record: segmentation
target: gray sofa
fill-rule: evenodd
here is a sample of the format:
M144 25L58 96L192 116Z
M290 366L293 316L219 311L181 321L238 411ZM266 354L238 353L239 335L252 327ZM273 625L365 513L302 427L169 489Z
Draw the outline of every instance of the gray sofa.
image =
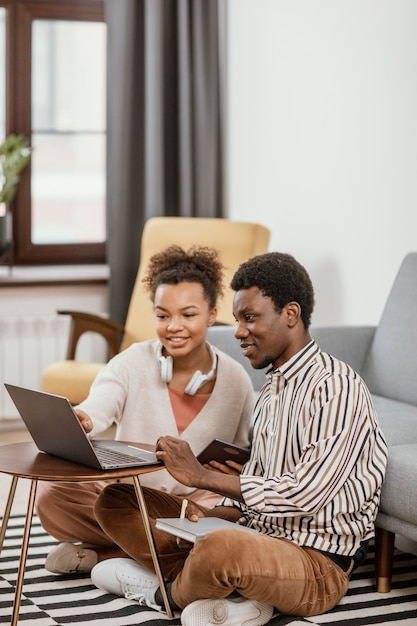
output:
M311 334L323 350L349 363L364 379L370 389L389 448L387 471L383 488L375 542L377 591L383 592L391 590L391 580L395 533L415 542L417 538L417 417L417 251L406 256L400 268L388 298L378 327L368 326L311 326ZM255 391L259 390L264 380L264 372L253 370L241 353L238 342L234 337L234 327L216 326L209 330L209 340L242 363L251 376Z

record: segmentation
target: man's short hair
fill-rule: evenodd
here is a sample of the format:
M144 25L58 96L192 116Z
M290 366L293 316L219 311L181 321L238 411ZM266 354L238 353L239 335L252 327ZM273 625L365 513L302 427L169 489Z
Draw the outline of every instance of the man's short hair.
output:
M309 328L314 307L314 291L310 277L304 267L289 254L276 252L271 252L256 256L240 265L231 282L231 288L235 291L256 287L266 296L271 298L278 313L280 313L285 305L294 301L300 305L301 311L301 316L305 329Z

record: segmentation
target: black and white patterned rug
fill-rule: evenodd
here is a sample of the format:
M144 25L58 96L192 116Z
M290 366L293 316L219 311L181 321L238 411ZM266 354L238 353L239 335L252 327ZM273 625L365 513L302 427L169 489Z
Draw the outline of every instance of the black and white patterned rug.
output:
M171 625L176 626L180 624L179 615L170 621L164 614L139 606L135 602L104 593L93 586L89 577L85 575L73 575L59 576L51 574L43 568L46 555L56 542L46 534L35 515L33 522L20 612L19 625L30 624L34 626L64 626L68 624L79 626L126 626L142 624L149 626ZM417 556L396 552L392 592L385 594L375 593L374 581L373 554L370 550L366 563L354 573L350 583L348 594L336 608L327 614L306 619L281 616L273 617L268 626L304 626L308 624L341 626L386 625L417 626ZM10 624L24 520L23 516L14 516L10 520L0 561L0 624Z

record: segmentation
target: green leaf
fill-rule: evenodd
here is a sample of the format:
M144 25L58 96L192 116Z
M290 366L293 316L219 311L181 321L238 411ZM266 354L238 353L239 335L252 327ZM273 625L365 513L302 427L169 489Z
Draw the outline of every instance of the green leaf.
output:
M32 153L32 149L24 136L20 135L10 134L0 146L0 201L9 204L13 199L16 193L22 170L27 166L31 158Z

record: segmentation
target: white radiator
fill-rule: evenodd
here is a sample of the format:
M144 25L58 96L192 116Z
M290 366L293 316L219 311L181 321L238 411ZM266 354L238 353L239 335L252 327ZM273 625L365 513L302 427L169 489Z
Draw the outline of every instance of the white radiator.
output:
M0 317L0 424L18 417L17 411L4 386L4 382L37 389L41 389L41 378L43 369L51 363L65 359L68 341L70 320L68 316L57 315L47 316L38 316ZM104 362L106 350L104 339L88 333L81 337L77 354L77 359L85 361Z

